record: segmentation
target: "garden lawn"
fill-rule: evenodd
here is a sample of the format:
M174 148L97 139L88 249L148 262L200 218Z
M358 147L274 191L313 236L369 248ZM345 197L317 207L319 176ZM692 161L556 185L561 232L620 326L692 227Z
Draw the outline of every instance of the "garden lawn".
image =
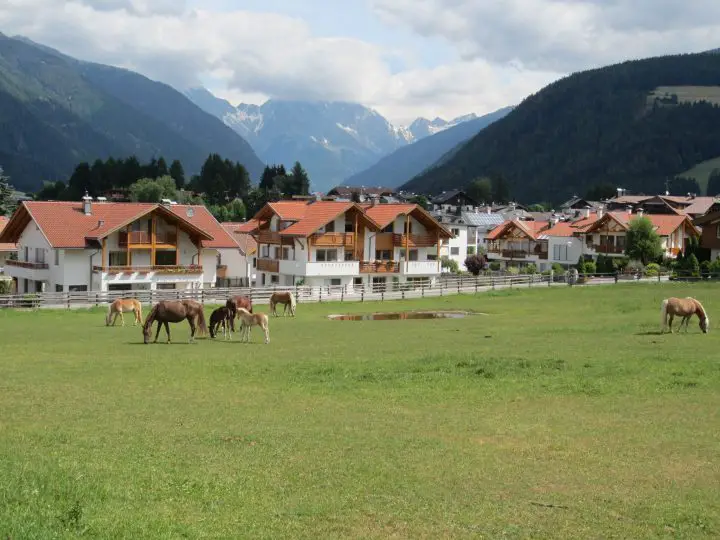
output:
M203 339L188 345L188 324L171 325L174 344L143 345L141 332L126 315L126 327L105 328L103 311L0 312L3 345L0 360L0 537L5 538L414 538L718 538L720 526L720 285L634 284L518 290L400 302L299 304L296 319L270 319L270 345L264 345L256 327L250 344ZM698 297L711 315L711 332L703 336L694 317L687 335L658 335L660 301L669 295ZM382 321L328 321L327 314L418 309L467 309L485 313L462 319Z

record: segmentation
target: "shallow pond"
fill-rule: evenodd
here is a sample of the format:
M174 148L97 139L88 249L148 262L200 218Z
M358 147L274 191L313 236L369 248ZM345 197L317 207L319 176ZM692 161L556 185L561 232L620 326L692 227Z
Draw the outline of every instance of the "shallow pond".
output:
M378 320L436 319L457 319L479 314L479 313L459 311L403 311L401 312L388 312L357 314L337 314L327 316L331 320L357 321Z

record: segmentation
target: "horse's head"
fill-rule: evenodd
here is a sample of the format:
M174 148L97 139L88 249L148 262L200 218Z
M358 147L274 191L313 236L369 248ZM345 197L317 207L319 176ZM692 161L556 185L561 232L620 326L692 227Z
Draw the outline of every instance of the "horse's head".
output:
M709 319L710 318L706 317L701 319L699 325L703 333L708 333L709 331Z

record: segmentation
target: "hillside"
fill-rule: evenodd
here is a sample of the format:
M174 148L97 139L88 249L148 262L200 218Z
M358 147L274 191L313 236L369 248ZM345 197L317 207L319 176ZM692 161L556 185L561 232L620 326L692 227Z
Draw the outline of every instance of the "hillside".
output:
M473 120L476 115L470 114L448 121L438 118L431 121L420 117L409 126L394 126L377 111L356 103L341 102L270 100L261 105L241 104L235 107L225 100L218 98L204 88L191 88L184 93L200 107L221 119L250 143L261 158L268 163L282 163L288 168L298 159L309 173L313 190L325 191L342 182L348 177L370 167L389 154L414 142Z
M505 116L511 111L513 107L507 107L481 117L472 119L435 133L399 149L385 157L369 168L345 180L344 185L379 185L391 187L396 187L409 180L435 163L454 148L494 122Z
M110 156L123 157L134 154L142 161L162 154L167 160L180 159L188 174L197 172L212 151L244 164L254 179L258 179L264 166L247 142L216 118L203 111L180 93L170 87L126 70L79 61L25 39L8 38L0 33L0 162L16 188L25 191L34 191L46 180L65 180L78 162L106 158Z
M512 196L521 202L548 200L559 202L575 193L582 194L591 186L609 182L630 190L652 192L664 189L665 179L679 174L704 161L720 155L720 108L710 103L683 99L647 98L662 87L720 87L720 56L700 53L637 60L571 75L550 85L526 99L506 117L494 123L464 144L453 156L403 185L403 189L432 193L466 185L477 176L506 176ZM709 88L704 94L714 95L716 88Z

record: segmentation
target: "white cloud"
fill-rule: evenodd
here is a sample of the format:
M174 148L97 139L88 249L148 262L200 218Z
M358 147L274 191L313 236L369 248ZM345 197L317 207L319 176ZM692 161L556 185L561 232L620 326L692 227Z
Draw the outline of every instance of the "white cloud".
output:
M552 0L373 0L374 9L390 24L409 26L418 34L443 37L457 48L458 57L434 69L419 67L410 50L386 50L366 41L342 37L321 37L314 35L305 21L282 14L244 11L227 7L220 11L192 9L183 0L4 0L0 2L0 29L9 34L21 34L79 58L129 68L180 88L211 80L210 89L231 101L271 98L357 101L373 106L393 121L409 122L418 115L452 117L470 112L483 113L517 102L566 72L624 58L674 50L710 49L717 34L720 5L700 0L682 3L672 0L581 0L576 2ZM410 67L397 71L397 61Z
M570 72L624 60L661 54L698 51L715 47L720 26L720 3L714 0L485 0L372 0L373 8L386 22L410 27L424 36L440 36L455 44L465 59L482 59L498 63L517 62L529 69Z

